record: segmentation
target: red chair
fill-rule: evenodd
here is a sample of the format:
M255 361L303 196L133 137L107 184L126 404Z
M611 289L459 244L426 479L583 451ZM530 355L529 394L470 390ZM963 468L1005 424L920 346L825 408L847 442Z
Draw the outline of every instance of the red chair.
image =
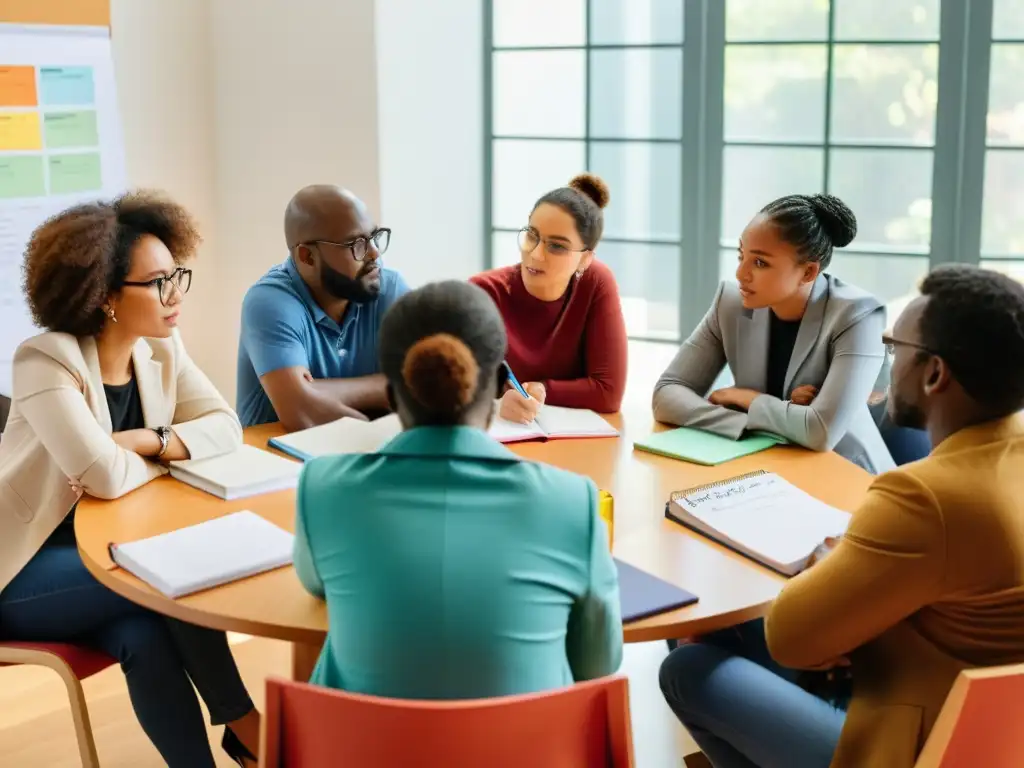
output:
M627 680L619 675L537 694L462 701L414 701L379 698L276 679L268 679L260 764L264 768L405 768L412 765L422 768L590 768L631 768L634 764Z
M1019 732L1024 718L1024 663L999 667L979 668L961 671L949 693L916 764L916 768L961 768L965 766L983 766L987 768L1018 768L1024 764L1024 740Z
M115 659L100 652L72 644L54 643L36 643L0 642L0 666L23 665L32 665L48 667L59 674L67 689L83 768L99 768L100 764L90 723L84 692L80 681L89 677L116 663Z

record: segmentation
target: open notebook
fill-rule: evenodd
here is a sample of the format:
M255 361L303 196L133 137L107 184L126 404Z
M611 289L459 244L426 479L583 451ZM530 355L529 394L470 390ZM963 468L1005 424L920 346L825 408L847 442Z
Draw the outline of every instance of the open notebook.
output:
M322 425L286 435L270 439L269 446L303 461L326 455L376 452L402 430L397 415L392 414L371 422L348 418L344 418ZM604 437L615 437L619 434L608 422L593 411L544 406L536 420L528 425L515 424L496 418L488 432L491 436L503 443L542 439Z
M634 447L639 450L702 465L717 465L738 458L762 451L788 442L785 438L769 433L753 432L735 440L702 430L684 427L654 433L647 438L634 443Z
M617 437L620 433L602 417L593 411L584 409L574 409L544 405L533 422L526 425L518 424L499 418L495 418L490 429L491 436L504 443L534 440Z
M826 538L842 536L852 516L811 496L776 474L760 470L740 476L676 492L666 506L666 516L720 543L785 575L795 575L807 567L810 557Z
M168 533L129 543L110 545L110 556L116 564L171 598L176 598L287 565L292 562L293 535L248 510L244 510Z
M231 453L205 459L170 462L170 473L173 478L225 500L232 500L296 487L301 465L277 455L249 445L243 445Z

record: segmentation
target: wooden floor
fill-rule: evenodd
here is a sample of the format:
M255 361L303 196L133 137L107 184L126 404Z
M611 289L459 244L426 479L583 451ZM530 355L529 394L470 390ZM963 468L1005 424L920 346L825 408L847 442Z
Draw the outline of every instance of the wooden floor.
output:
M63 688L56 675L46 670L28 667L0 668L0 766L15 768L78 768L79 764L72 723ZM657 684L657 668L667 652L664 642L627 646L622 672L629 676L637 768L679 768L684 754L695 751L692 742L665 706ZM115 666L87 680L84 684L101 764L105 768L158 768L164 764L143 733L134 716L120 669ZM268 675L287 676L289 669L288 646L275 641L232 636L232 646L243 677L259 709L263 708L263 682ZM229 768L233 765L219 749L214 750L218 766ZM218 746L221 729L210 730L211 743Z

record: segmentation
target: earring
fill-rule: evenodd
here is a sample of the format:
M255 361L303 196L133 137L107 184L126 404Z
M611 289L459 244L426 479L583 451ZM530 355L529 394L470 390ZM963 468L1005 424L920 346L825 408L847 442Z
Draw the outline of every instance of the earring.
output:
M582 278L583 275L585 271L585 269L578 269L575 274L577 278L578 279Z
M117 323L118 321L115 315L115 311L113 307L109 307L107 311L107 315L112 322Z

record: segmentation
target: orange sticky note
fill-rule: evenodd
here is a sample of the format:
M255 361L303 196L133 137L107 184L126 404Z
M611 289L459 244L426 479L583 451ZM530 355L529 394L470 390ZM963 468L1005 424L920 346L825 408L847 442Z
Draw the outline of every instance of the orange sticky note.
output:
M41 125L38 112L0 112L0 151L21 150L37 150L42 149L42 138Z
M38 102L35 73L35 68L31 66L0 66L0 106L5 107L17 106L16 107L36 106Z

